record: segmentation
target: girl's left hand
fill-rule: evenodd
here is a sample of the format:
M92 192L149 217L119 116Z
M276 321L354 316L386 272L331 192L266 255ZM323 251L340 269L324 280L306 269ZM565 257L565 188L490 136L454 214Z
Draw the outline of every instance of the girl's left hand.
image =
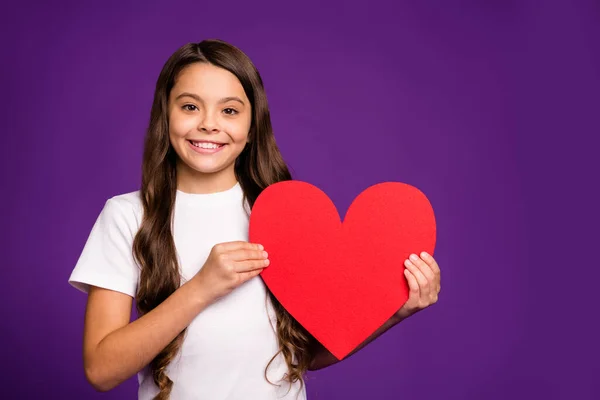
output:
M438 265L434 258L426 252L422 252L420 257L413 253L404 263L406 267L404 272L408 282L409 288L409 297L407 301L396 314L396 318L404 319L429 306L437 302L439 293L441 288L440 283L440 270Z

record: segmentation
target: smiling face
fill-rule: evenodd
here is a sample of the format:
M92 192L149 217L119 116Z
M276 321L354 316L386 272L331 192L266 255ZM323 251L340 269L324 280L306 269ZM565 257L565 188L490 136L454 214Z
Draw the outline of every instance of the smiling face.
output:
M231 187L236 181L234 170L234 162L246 145L252 118L251 105L239 80L231 72L208 63L195 63L184 68L178 76L169 96L169 134L170 142L178 156L177 167L178 189L192 193L201 193L225 190Z

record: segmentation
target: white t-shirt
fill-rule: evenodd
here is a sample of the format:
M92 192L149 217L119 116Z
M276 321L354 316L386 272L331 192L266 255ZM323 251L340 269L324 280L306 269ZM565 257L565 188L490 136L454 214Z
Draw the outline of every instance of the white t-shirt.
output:
M278 342L275 330L276 316L267 295L266 287L260 277L254 277L199 313L188 327L181 351L167 368L167 374L174 383L171 400L194 400L199 399L222 400L254 399L267 400L271 399L306 400L305 386L297 382L292 385L281 379L288 370L281 353L269 367L268 376L273 385L265 379L265 367L278 350ZM69 279L71 285L85 293L91 285L122 292L135 298L139 277L139 268L132 255L132 243L142 220L143 210L139 191L115 196L108 200L93 227L80 257ZM183 282L193 277L203 265L214 245L218 243L248 239L249 206L243 202L243 192L238 182L233 188L222 192L207 194L191 194L177 191L173 231ZM147 368L138 373L139 388L138 400L151 400L158 391Z

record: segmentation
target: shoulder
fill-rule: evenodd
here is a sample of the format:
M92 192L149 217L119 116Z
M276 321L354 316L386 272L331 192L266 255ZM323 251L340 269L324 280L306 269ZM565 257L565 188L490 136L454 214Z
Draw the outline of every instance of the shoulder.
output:
M120 207L129 209L134 210L143 210L141 196L141 190L136 191L114 195L107 200L107 203L111 203L115 204Z
M137 226L141 223L143 212L143 206L141 198L141 190L114 195L107 200L102 211L111 219L119 221L132 227Z
M130 192L111 197L106 200L101 212L92 228L81 254L71 275L69 281L73 286L85 292L89 292L89 286L92 285L122 292L134 297L135 293L139 269L132 252L132 246L140 226L142 211L142 204L139 192Z

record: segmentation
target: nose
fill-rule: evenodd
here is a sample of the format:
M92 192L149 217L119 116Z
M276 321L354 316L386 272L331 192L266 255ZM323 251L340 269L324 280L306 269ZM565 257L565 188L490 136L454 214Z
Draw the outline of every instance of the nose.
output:
M213 132L218 131L218 128L216 119L211 112L208 112L204 114L204 115L200 120L198 127L198 130L205 132Z

